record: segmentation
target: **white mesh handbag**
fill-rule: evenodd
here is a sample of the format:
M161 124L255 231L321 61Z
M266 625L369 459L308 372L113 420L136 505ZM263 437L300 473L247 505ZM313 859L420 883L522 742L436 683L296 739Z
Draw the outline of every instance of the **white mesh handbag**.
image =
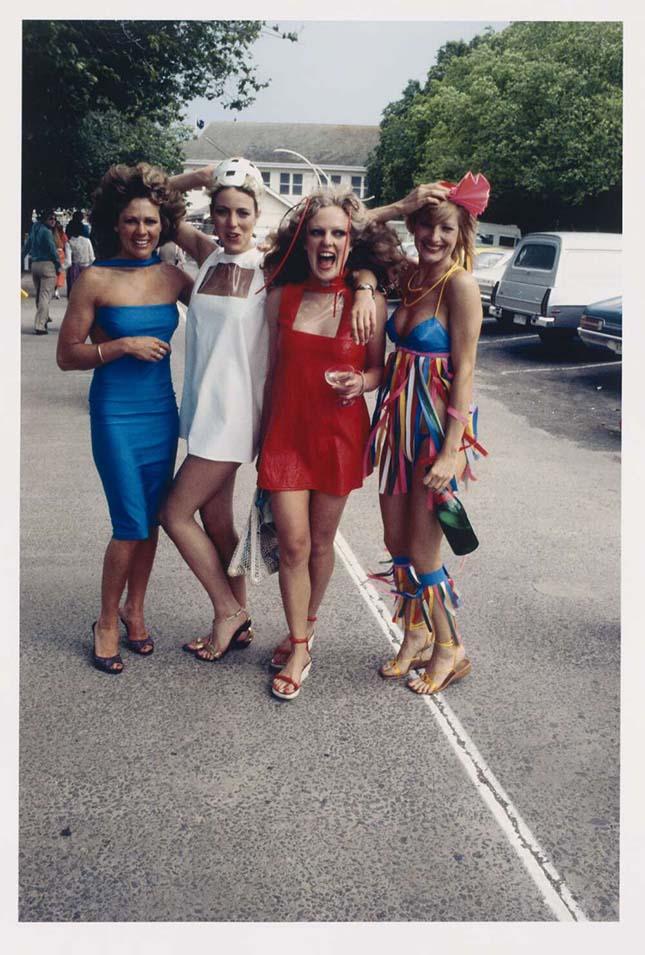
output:
M259 488L255 492L244 531L231 559L228 569L228 576L248 576L252 583L256 584L277 571L279 566L277 533L271 512L269 493Z

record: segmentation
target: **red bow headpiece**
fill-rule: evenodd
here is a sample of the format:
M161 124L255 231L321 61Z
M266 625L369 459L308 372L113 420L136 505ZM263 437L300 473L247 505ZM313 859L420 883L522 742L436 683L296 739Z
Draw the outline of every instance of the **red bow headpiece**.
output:
M469 170L457 185L443 180L441 184L449 189L448 200L465 208L474 216L480 215L485 209L488 203L490 192L490 185L485 176L481 173L474 175Z

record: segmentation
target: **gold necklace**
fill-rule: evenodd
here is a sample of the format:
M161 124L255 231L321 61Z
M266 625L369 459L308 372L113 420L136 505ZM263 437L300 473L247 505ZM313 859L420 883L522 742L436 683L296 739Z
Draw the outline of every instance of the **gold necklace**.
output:
M459 266L455 261L446 272L441 275L433 285L423 291L422 294L415 299L410 301L406 300L406 293L410 291L414 292L419 291L424 287L414 288L408 283L407 288L402 297L402 304L406 307L411 307L415 305L436 288L440 283L448 278Z

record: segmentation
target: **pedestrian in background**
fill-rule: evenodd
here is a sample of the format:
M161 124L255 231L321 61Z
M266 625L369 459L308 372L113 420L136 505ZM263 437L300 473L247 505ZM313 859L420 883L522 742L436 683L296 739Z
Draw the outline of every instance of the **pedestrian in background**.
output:
M72 215L66 229L68 237L71 238L72 234L77 235L81 235L87 238L90 238L90 226L84 219L84 213L80 210L75 210Z
M159 506L173 474L178 434L178 416L170 369L170 340L178 324L177 300L188 301L193 282L186 273L160 260L156 250L159 243L172 238L185 209L183 200L160 169L143 163L133 167L121 165L110 167L93 199L92 226L101 259L82 272L76 281L59 336L57 360L62 370L94 370L89 397L93 454L107 497L114 532L104 555L100 615L92 627L92 657L95 668L110 674L121 674L124 665L119 653L120 623L126 628L126 646L136 654L151 655L154 645L144 622L144 599L157 547ZM127 585L125 605L119 605Z
M67 285L67 295L69 299L72 287L82 271L93 263L95 259L94 249L90 240L84 233L82 221L72 219L68 224L67 229L71 259L71 263L66 273Z
M36 294L36 312L34 322L34 334L39 335L47 334L47 325L50 320L49 313L50 303L55 290L57 276L61 271L62 267L53 235L56 218L53 210L47 210L32 226L28 237L22 249L22 259L28 254L31 258L31 272Z
M68 236L60 223L57 219L54 225L53 236L62 270L57 274L54 295L56 299L60 299L60 289L64 287L66 283L65 278L66 273L71 263L71 256L68 244Z

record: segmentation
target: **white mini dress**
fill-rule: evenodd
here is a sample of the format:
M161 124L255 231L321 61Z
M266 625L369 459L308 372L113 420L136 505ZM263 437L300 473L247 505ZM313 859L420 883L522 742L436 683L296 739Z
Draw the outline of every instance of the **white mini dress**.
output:
M268 328L264 314L266 291L257 293L265 283L261 267L263 255L254 247L242 253L230 255L217 248L205 261L196 276L187 314L185 371L180 413L180 436L186 440L189 454L214 461L251 462L257 455L263 394L268 363Z

